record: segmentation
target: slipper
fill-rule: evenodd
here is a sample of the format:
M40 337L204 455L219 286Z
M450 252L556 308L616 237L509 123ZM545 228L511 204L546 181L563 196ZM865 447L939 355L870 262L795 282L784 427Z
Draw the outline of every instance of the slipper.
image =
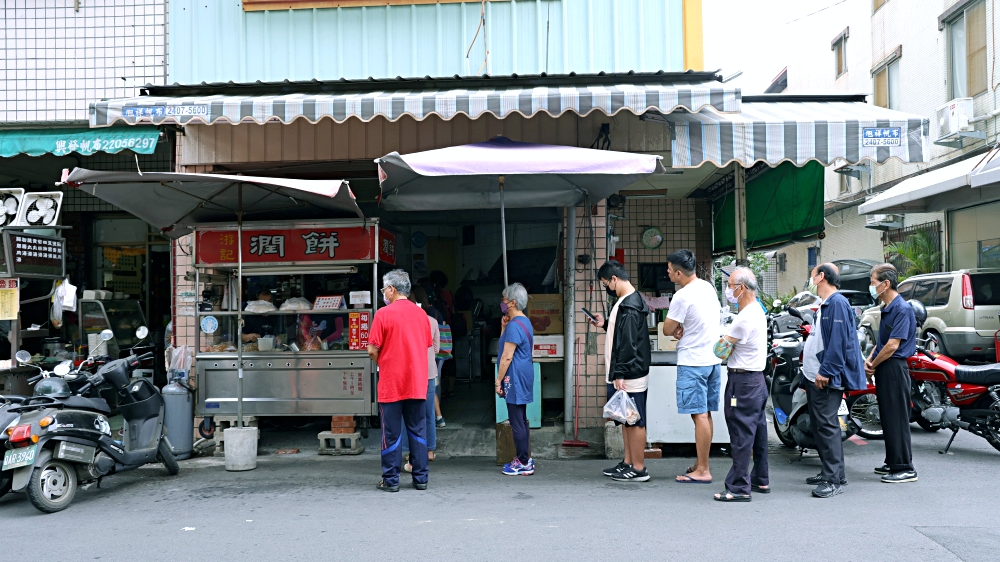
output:
M685 474L689 474L695 471L695 467L693 466L686 468Z
M768 494L772 492L769 486L765 488L756 485L752 485L751 488L753 492L764 494Z
M680 475L674 480L678 483L704 484L711 484L713 480L701 480L695 479L687 475Z
M752 501L752 497L749 495L741 495L733 494L727 491L719 494L715 494L714 499L715 501L726 502L748 502Z

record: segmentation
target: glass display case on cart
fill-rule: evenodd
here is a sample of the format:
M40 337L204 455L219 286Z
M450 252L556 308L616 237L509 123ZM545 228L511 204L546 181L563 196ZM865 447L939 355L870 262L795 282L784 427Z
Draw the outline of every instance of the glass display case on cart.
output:
M238 377L237 346L243 346L243 412L249 416L372 415L376 413L374 366L367 354L368 333L375 310L373 304L380 270L384 273L394 263L394 238L374 220L313 223L244 223L243 295L236 299L235 264L225 259L235 255L222 244L235 243L233 230L215 226L196 232L196 283L204 301L196 307L196 366L198 390L197 416L235 416ZM327 243L318 257L312 242L333 239L335 247ZM238 327L236 306L243 307L244 328ZM279 237L281 248L275 249L275 237Z

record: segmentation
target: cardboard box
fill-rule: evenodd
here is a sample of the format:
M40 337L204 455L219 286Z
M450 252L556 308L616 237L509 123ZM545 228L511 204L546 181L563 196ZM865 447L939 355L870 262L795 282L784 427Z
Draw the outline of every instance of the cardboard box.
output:
M530 318L535 335L554 334L563 334L563 296L559 294L545 294L543 295L530 295L527 309L524 313Z
M533 357L556 358L562 358L564 355L564 337L561 335L535 335L533 342Z

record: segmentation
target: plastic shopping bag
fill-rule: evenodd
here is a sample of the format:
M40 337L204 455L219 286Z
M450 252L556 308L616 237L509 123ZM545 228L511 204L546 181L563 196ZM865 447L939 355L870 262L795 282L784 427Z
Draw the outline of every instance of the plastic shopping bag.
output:
M603 414L605 418L613 420L624 424L633 425L641 419L635 402L624 390L618 390L608 401L605 406Z

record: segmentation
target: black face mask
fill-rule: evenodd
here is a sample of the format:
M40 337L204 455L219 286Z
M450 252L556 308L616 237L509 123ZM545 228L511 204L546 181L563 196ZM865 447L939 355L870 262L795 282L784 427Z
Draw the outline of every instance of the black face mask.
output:
M615 290L611 289L609 285L605 285L605 290L608 296L614 298L618 296Z

